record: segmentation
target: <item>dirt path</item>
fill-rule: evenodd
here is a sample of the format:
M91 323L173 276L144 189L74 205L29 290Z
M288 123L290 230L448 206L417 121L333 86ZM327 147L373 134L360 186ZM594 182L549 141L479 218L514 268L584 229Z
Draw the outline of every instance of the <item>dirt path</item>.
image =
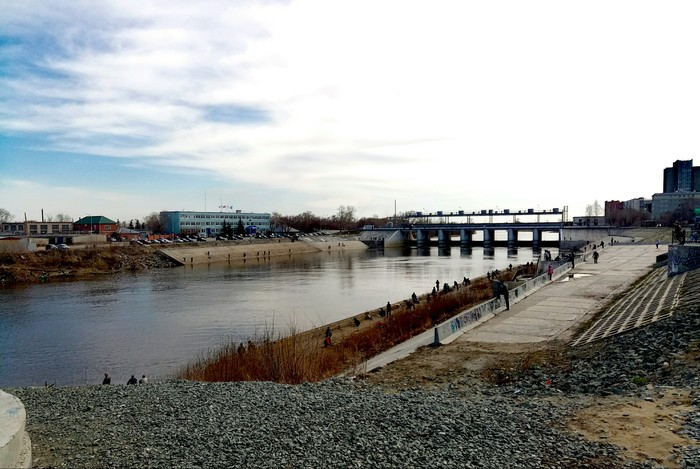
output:
M567 428L590 441L611 443L623 448L628 458L639 461L645 461L651 458L670 468L680 467L674 460L671 453L674 448L691 445L693 441L678 433L684 420L682 414L693 411L688 390L670 389L664 390L660 396L651 401L610 396L603 399L592 399L589 406L567 422Z

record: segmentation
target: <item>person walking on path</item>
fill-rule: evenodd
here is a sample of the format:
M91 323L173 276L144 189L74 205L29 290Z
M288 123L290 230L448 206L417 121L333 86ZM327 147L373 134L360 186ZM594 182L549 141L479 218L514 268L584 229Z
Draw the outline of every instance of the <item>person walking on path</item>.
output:
M598 251L594 251L592 256L595 264L599 263L598 262L599 255Z
M659 247L660 241L661 240L657 239L655 245L656 243L656 248L658 251Z
M573 250L572 250L569 256L569 260L571 263L572 270L575 266L575 256Z
M551 282L553 273L554 270L552 264L549 264L547 270L548 278Z

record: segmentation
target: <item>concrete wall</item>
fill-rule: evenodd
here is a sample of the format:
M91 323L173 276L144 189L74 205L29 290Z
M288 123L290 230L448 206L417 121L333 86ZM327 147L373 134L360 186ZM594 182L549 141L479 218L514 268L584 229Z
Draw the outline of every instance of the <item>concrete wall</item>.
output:
M437 345L450 343L465 332L473 328L477 325L494 317L498 314L505 305L504 300L492 299L474 307L461 312L454 317L438 325L434 329L434 344ZM543 274L528 281L509 291L509 302L512 304L516 303L543 286L549 282L548 275ZM554 269L552 280L559 278L571 269L571 263L566 263Z
M696 244L688 244L682 245L672 244L668 246L668 275L669 277L700 268L700 245Z
M13 395L0 391L0 468L28 468L32 466L31 446L31 442L25 430L26 413L23 404Z
M384 240L384 247L401 247L405 244L406 240L404 235L401 231L397 230Z
M605 244L609 244L609 241L613 234L618 232L619 230L615 228L571 227L566 227L561 230L560 249L578 249L584 245L599 242L600 240L604 240Z
M36 244L31 239L22 237L24 238L8 238L0 239L0 253L11 253L22 252L35 251L37 248Z
M247 243L243 241L239 243L229 242L204 242L195 246L176 244L159 250L160 253L181 264L189 265L198 264L206 264L214 262L251 262L270 259L272 257L276 257L319 252L332 252L354 250L365 250L369 247L362 242L355 240L300 241L294 242L286 239L265 243Z

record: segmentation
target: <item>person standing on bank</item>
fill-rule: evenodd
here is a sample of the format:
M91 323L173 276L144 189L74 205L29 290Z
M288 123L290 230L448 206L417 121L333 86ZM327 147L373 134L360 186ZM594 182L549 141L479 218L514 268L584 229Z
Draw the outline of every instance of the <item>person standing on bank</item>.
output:
M111 378L109 374L110 373L105 372L104 374L104 378L102 382L103 385L107 385L111 384Z
M509 292L507 286L501 281L499 281L498 289L499 295L499 299L501 294L502 296L503 294L505 302L506 306L506 310L509 310Z
M390 317L391 315L391 303L389 302L387 302L386 309L386 313L387 317Z

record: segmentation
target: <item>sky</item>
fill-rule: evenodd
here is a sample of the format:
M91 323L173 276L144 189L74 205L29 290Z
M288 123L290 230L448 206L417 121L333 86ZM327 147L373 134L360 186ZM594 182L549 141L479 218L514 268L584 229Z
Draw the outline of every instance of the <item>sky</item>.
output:
M309 211L321 216L333 216L341 205L354 207L357 218L412 212L547 209L568 207L569 217L584 215L587 206L607 200L627 200L662 192L663 170L677 160L694 159L700 138L700 3L692 1L493 1L335 0L71 1L0 0L0 205L19 220L59 214L72 216L103 215L115 220L139 219L161 210L237 210L291 215Z

